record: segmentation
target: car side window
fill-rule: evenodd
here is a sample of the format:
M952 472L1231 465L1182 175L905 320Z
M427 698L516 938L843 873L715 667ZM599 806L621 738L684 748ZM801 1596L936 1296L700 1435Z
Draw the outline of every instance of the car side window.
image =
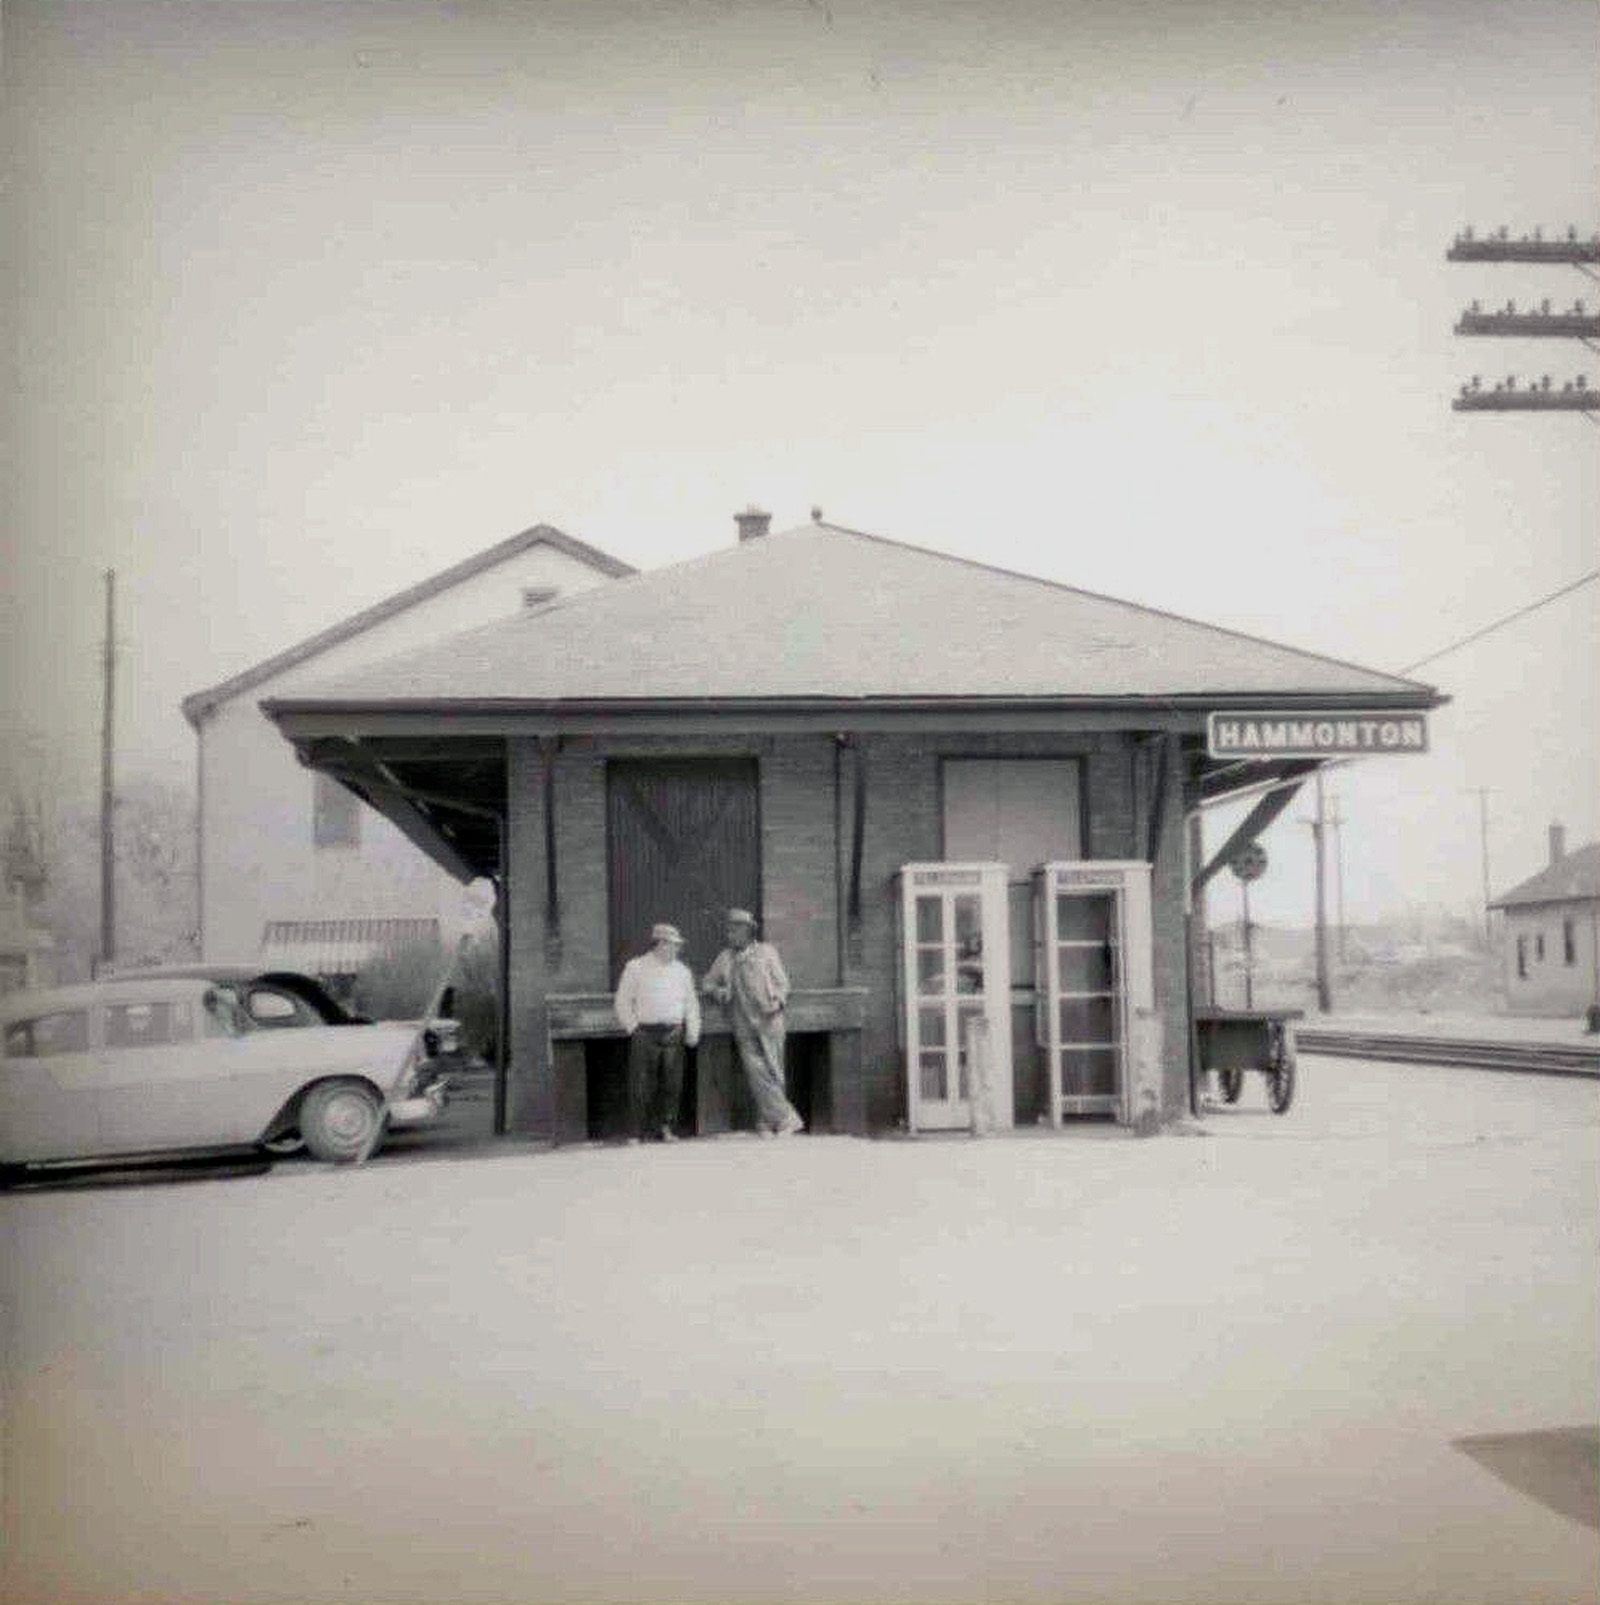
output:
M253 1022L267 1028L318 1024L323 1023L305 1003L278 989L258 986L248 992L246 1005Z
M6 1028L5 1049L7 1058L44 1057L88 1051L88 1015L86 1010L69 1010L42 1015L27 1021L16 1022Z
M156 1001L152 1002L109 1005L105 1012L105 1042L108 1047L130 1047L168 1045L193 1039L192 1013L189 1003L181 1001Z

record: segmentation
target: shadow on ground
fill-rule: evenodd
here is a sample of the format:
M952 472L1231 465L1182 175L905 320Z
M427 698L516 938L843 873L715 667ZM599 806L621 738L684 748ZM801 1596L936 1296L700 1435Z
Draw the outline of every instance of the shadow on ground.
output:
M1600 1529L1600 1427L1586 1426L1549 1429L1520 1433L1471 1436L1454 1440L1453 1445L1518 1492L1571 1519L1591 1528Z

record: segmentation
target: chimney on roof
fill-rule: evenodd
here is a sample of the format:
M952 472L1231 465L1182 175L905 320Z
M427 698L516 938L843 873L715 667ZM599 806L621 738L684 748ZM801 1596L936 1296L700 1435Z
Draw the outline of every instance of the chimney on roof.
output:
M771 514L752 505L734 515L738 530L738 538L741 543L765 536L769 533Z
M1564 825L1558 822L1552 822L1549 827L1549 857L1551 865L1558 864L1565 856L1565 830Z

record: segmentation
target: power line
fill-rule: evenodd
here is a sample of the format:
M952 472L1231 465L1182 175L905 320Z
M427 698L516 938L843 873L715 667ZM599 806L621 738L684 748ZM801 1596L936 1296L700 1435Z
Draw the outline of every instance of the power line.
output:
M1600 578L1600 569L1595 569L1553 592L1502 617L1439 650L1396 671L1400 675L1408 674L1483 637L1520 618L1527 615Z
M1394 672L1401 675L1408 674L1489 634L1505 625L1531 613L1600 578L1600 568L1590 572L1544 597L1500 618L1443 648ZM1268 792L1298 788L1306 777L1302 775L1265 781L1229 794L1210 806L1223 806ZM1321 766L1322 772L1343 767L1355 760L1348 758L1325 761Z

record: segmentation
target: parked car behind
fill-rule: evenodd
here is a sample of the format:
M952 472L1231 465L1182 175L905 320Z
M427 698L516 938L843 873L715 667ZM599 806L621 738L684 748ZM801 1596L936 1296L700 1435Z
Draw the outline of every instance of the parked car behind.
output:
M375 1149L386 1128L434 1119L444 1105L444 1084L424 1031L414 1026L370 1024L328 1017L313 997L267 974L238 984L201 975L118 976L86 985L12 993L0 1000L0 1165L155 1155L184 1149L250 1146L278 1151L304 1143L316 1158L335 1163L362 1159Z
M315 1025L371 1025L369 1017L349 1010L319 980L300 972L278 969L263 969L258 965L194 963L145 968L118 969L114 974L115 979L206 979L236 995L259 1027L275 1029ZM428 1045L432 1053L447 1054L459 1052L461 1030L457 1021L445 1017L403 1022L407 1027L424 1026L431 1034Z

